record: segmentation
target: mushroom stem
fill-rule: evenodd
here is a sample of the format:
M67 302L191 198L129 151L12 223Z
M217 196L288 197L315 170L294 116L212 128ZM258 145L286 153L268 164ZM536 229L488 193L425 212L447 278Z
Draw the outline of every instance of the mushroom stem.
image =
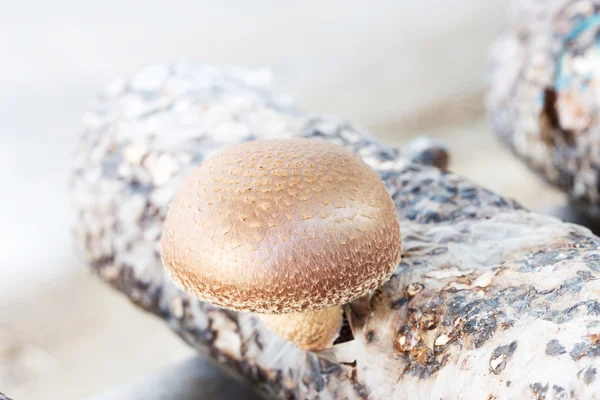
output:
M262 314L261 317L266 327L276 333L283 338L294 343L300 348L311 351L316 351L331 347L338 335L342 324L342 306L335 307L315 311L300 313L276 314Z

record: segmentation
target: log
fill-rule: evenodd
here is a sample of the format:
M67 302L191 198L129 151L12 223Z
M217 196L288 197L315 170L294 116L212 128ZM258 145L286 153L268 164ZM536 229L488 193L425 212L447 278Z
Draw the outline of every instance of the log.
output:
M0 400L11 400L11 399L2 393L0 391Z
M81 259L102 279L130 298L135 304L163 319L186 342L227 371L248 382L266 397L296 399L413 399L600 398L600 301L600 240L586 228L525 209L516 202L482 188L441 168L449 161L444 148L423 139L402 150L393 149L341 118L303 111L288 98L271 93L269 75L262 71L173 64L151 66L116 81L103 92L96 108L85 117L85 128L75 159L72 187L77 217L73 231ZM247 140L283 137L310 137L341 144L361 156L383 178L401 217L403 257L391 279L376 291L345 306L346 323L334 348L317 353L302 351L269 331L255 315L219 309L184 294L167 279L158 254L161 225L170 199L189 170L225 146Z
M513 0L506 28L494 43L490 51L487 84L487 105L494 130L504 143L512 149L513 153L544 179L568 194L579 208L597 216L600 212L600 105L597 94L600 72L596 66L599 53L597 32L600 21L600 2L591 0L551 0L543 2L532 0Z

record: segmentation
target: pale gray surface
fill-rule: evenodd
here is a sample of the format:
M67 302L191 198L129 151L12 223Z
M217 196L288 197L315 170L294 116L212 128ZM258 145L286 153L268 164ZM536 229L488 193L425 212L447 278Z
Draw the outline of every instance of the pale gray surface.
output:
M261 398L252 392L250 388L225 375L201 357L195 357L181 362L135 380L105 393L89 398L88 400L214 400L225 400L238 399L257 400Z

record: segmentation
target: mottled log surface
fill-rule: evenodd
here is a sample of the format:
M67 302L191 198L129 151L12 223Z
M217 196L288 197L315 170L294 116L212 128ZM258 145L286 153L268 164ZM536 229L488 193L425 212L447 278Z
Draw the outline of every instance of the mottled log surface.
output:
M511 147L514 153L545 179L569 194L577 203L589 205L592 210L600 201L600 117L600 36L600 1L582 0L514 0L506 29L491 48L488 82L488 108L495 131L503 141Z
M11 400L11 399L2 393L0 391L0 400Z
M483 189L462 178L423 163L434 162L443 167L448 158L443 149L422 142L403 151L388 148L340 118L301 111L287 100L268 92L268 76L262 72L172 65L150 67L114 83L105 91L95 111L85 117L85 130L75 161L73 196L78 214L74 232L83 259L103 279L144 309L160 317L189 344L269 396L280 398L458 399L551 398L600 398L600 336L600 241L588 229L524 209L513 201ZM334 349L318 354L304 352L274 335L254 315L226 311L186 296L168 280L159 260L159 237L168 202L188 170L224 146L246 140L278 137L309 137L340 143L358 154L379 173L390 191L402 220L403 258L392 278L374 294L345 306L353 338L346 332Z

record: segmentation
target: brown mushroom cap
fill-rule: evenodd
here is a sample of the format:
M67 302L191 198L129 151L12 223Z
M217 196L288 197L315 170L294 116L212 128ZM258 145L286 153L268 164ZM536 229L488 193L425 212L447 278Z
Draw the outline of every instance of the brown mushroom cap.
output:
M390 277L400 258L400 228L395 206L381 179L365 162L342 147L319 140L298 139L247 142L227 149L203 162L190 173L170 204L163 229L162 244L162 261L175 283L200 299L224 308L268 314L313 311L347 303L373 290Z

